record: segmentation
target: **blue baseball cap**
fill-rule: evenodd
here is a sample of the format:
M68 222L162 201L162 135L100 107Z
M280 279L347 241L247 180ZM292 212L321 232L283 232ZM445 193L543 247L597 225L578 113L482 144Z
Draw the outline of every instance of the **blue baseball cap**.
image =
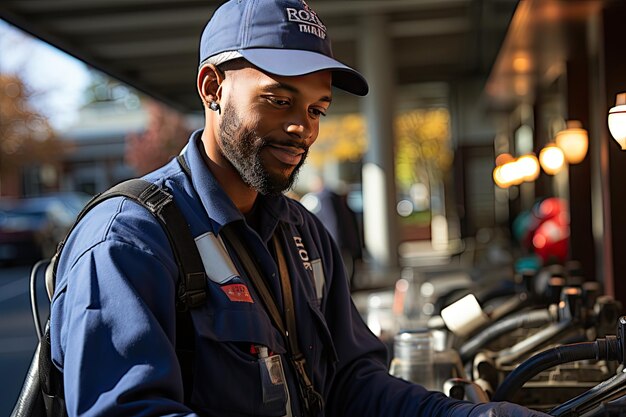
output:
M365 78L358 72L333 58L329 36L325 26L314 11L302 0L230 0L219 7L208 22L202 34L200 44L200 64L211 63L216 65L238 58L243 58L265 72L282 76L297 76L324 70L332 71L332 85L356 95L363 96L367 94L369 88Z

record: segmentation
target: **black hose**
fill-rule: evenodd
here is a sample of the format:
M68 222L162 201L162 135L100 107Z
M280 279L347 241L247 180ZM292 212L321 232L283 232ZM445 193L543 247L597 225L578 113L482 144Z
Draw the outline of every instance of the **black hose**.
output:
M29 282L30 290L30 294L31 312L33 317L35 328L39 341L41 341L44 333L41 324L40 314L39 313L37 299L37 278L40 272L40 270L45 269L49 262L49 259L45 259L37 262L33 267L31 271Z
M557 365L582 360L622 360L622 356L620 347L620 343L615 336L607 336L607 339L598 339L593 342L586 342L560 346L538 353L521 364L512 372L506 378L493 395L492 401L511 401L515 393L529 380L541 372Z
M601 414L595 414L596 407L626 395L626 373L620 372L616 375L581 394L557 406L548 412L549 415L557 417L576 416L583 415L587 416L592 409L595 409L592 415L596 416L600 415L604 417L610 415L607 410Z
M458 350L463 363L469 360L483 347L489 342L500 336L518 328L537 326L551 322L551 313L546 309L522 312L494 323L469 340Z
M513 282L506 280L500 283L500 285L481 290L476 291L475 295L480 305L484 305L491 301L498 298L515 296L520 292Z

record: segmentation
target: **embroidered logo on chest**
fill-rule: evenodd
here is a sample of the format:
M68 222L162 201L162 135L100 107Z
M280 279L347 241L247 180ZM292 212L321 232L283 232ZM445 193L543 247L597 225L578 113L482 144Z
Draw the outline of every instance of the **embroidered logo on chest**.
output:
M312 276L318 302L321 302L325 280L324 272L322 266L322 261L320 258L311 260L310 257L300 236L293 236L294 242L300 258L302 262L304 269L312 272Z
M304 268L307 270L312 271L312 267L309 256L302 241L302 238L298 236L294 236L293 238L296 246L298 250L299 255L303 263Z

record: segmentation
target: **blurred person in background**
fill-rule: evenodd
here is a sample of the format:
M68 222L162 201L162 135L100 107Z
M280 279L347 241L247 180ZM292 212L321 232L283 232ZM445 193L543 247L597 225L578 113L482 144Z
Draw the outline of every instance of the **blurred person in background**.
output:
M303 0L230 0L218 8L202 33L197 88L205 110L205 128L193 133L182 154L184 163L175 159L143 178L169 189L187 221L206 266L207 301L203 306L191 310L195 350L192 386L185 391L176 352L175 293L179 273L168 238L157 220L143 208L123 197L103 201L84 217L67 241L58 266L57 284L51 310L51 341L53 362L63 372L66 405L69 416L194 415L217 416L472 416L540 416L544 415L510 403L476 404L455 400L388 374L385 346L368 330L352 302L340 251L323 224L301 205L281 194L289 189L318 134L320 118L326 114L332 101L332 85L358 95L366 95L369 86L359 73L334 59L324 23ZM275 326L237 256L224 251L222 259L205 247L222 243L216 238L224 228L234 229L254 257L284 318L294 311L302 357L292 358L289 340ZM281 287L280 253L284 253L292 290L284 293ZM293 299L294 310L283 309L288 293Z
M354 289L354 275L357 262L362 259L362 245L361 234L356 215L347 204L345 193L336 192L326 183L321 175L314 175L310 182L310 193L305 194L300 201L305 207L319 218L332 236L340 250L351 286Z

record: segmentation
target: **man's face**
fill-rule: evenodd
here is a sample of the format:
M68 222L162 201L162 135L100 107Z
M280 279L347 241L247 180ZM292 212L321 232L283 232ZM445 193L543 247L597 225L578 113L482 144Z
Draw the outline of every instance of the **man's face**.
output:
M267 74L250 67L227 72L222 103L222 118L219 128L218 141L223 155L232 165L246 184L262 194L278 194L290 188L295 180L298 172L319 132L319 118L326 113L330 104L331 90L331 76L328 71L295 77L280 77Z

